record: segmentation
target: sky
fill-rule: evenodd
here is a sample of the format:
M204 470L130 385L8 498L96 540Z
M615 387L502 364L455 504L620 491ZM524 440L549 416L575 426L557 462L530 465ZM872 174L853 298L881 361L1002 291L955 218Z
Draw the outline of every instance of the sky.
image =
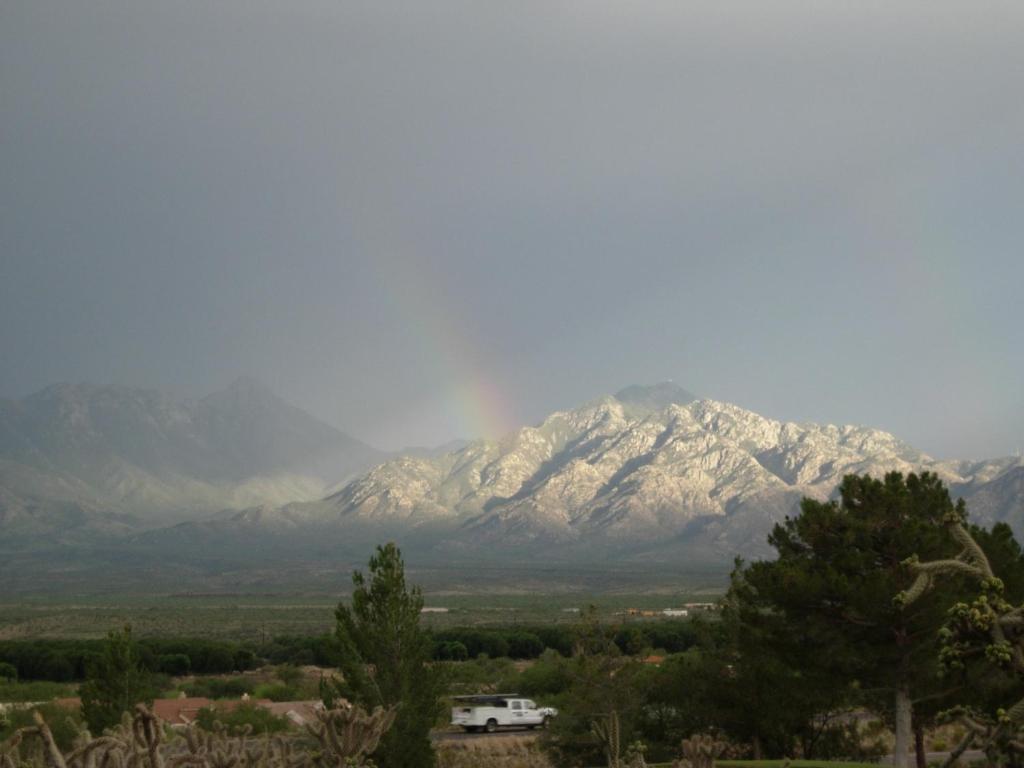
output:
M532 2L342 2L5 0L0 15L0 395L17 398L59 380L152 387L193 398L225 386L239 375L255 376L287 399L358 437L385 448L496 434L630 384L672 380L701 396L729 401L774 418L875 425L939 457L993 457L1024 449L1024 4L1017 2Z

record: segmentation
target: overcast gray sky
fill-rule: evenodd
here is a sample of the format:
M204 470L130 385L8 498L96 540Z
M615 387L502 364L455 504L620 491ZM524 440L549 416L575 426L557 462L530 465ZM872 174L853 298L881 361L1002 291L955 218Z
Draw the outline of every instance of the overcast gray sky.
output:
M630 384L663 380L779 418L865 424L884 428L941 457L1006 455L1024 444L1024 3L900 2L340 2L3 0L0 17L0 395L19 396L59 380L153 386L193 397L223 386L240 374L254 375L300 406L383 448L495 432Z

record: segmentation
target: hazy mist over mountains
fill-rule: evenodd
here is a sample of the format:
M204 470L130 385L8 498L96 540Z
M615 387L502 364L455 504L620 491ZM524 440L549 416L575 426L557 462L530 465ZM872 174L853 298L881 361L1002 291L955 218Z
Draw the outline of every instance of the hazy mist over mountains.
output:
M863 427L784 423L720 401L700 399L674 383L628 387L494 440L478 440L391 456L328 426L247 378L196 402L180 402L154 391L58 384L23 400L0 404L0 550L10 554L36 553L40 562L124 563L159 554L158 572L172 573L183 564L215 571L284 561L299 569L348 552L353 557L378 540L396 538L416 562L582 563L599 554L610 562L668 562L723 567L734 555L764 555L770 526L795 510L801 497L828 498L845 473L933 471L967 501L974 520L988 524L1003 520L1024 531L1024 460L937 461L885 431Z
M398 539L414 563L484 563L714 566L765 551L765 533L805 496L827 497L845 472L936 471L981 522L1006 520L1024 535L1024 300L1024 216L1024 99L1016 98L1024 65L1024 3L999 2L965 13L922 0L875 4L674 2L430 3L78 2L6 2L0 17L0 580L27 590L49 584L277 584L289 574L296 585L359 561L385 536Z
M246 371L318 417L382 449L494 437L633 382L675 378L689 390L787 420L882 425L934 456L983 458L1024 449L1024 358L1021 354L1024 100L1015 98L1024 64L1024 4L1000 2L968 14L919 0L894 4L651 2L640 8L612 0L548 3L257 3L243 0L95 3L5 2L0 25L0 85L4 128L0 157L0 395L19 399L56 381L90 381L154 388L198 398Z
M194 402L179 402L157 391L69 384L54 385L20 401L0 401L0 520L7 539L38 534L77 537L79 525L105 533L123 532L127 528L165 524L231 508L320 498L329 486L342 481L384 459L386 455L291 406L252 379L239 379L226 389Z

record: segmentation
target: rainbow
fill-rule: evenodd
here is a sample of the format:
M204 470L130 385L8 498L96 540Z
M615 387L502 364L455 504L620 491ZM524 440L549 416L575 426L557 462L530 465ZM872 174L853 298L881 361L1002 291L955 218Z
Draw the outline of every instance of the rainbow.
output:
M473 324L456 314L459 303L449 299L450 292L439 278L439 272L424 269L422 262L414 258L402 258L395 250L386 257L375 257L374 262L384 290L380 293L389 298L388 310L407 319L407 324L432 362L433 383L443 392L441 407L455 416L458 430L454 433L469 438L497 438L519 426L510 402L497 379L483 364L482 346L472 333Z

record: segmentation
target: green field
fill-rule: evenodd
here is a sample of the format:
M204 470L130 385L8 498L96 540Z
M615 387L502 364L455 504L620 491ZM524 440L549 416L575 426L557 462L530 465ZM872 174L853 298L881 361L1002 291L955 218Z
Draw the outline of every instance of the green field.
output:
M73 696L77 688L76 685L43 681L6 682L0 680L0 703L10 703L50 701L56 698Z
M334 608L340 596L325 594L205 595L168 595L159 596L41 597L0 603L0 640L43 638L102 638L110 629L130 624L138 637L198 637L259 642L276 636L320 634L334 630ZM579 614L575 611L593 604L601 615L611 618L630 608L658 611L688 602L715 601L722 593L722 586L705 585L673 592L622 594L507 594L487 595L426 592L426 606L449 609L444 613L424 613L425 625L435 628L458 626L563 623L575 623ZM625 616L624 620L643 620Z
M847 762L837 761L799 760L715 760L715 768L784 768L788 766L792 768L879 768L879 763ZM649 768L670 768L670 763L652 764Z

